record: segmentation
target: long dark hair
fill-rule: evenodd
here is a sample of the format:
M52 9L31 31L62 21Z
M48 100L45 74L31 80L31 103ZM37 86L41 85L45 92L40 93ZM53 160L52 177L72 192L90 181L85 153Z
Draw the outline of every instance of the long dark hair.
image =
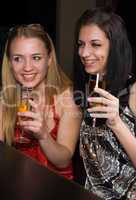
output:
M81 91L85 94L85 84L88 80L88 78L89 74L86 73L83 67L78 54L78 47L77 43L81 27L88 25L94 24L98 26L102 31L104 31L110 43L110 47L109 56L107 62L107 74L106 72L107 87L106 89L110 91L110 93L116 96L117 96L119 91L124 87L128 79L128 77L131 71L132 63L132 51L130 43L127 36L127 33L123 19L119 16L111 11L106 9L107 8L93 8L95 9L85 11L78 20L76 25L75 34L75 41L74 62L74 86L76 101L78 103L80 103L81 99L78 95L77 91Z

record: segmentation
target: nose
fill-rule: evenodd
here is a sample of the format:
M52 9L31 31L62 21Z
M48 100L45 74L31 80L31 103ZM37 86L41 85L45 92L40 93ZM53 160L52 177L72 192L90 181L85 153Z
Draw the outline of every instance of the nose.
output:
M83 48L79 50L79 53L80 57L84 58L90 56L91 52L91 49L88 47L87 46L83 47Z
M24 71L31 71L33 67L32 62L30 58L26 58L24 62Z

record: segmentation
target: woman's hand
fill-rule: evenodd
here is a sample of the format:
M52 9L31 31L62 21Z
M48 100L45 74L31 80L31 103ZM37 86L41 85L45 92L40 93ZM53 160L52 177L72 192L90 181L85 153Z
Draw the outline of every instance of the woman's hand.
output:
M109 126L113 126L117 124L120 119L119 112L119 99L115 97L108 92L104 90L99 88L95 88L95 92L99 94L101 96L99 97L89 97L88 99L90 106L91 107L87 110L90 112L90 116L96 118L107 118L107 125ZM92 107L92 103L93 104L95 103L96 105Z
M19 125L24 129L30 131L33 136L39 140L41 140L47 137L48 131L48 130L45 119L45 108L42 108L41 110L41 106L34 102L35 101L29 100L29 102L32 108L32 111L20 112L18 112L18 116L20 117L24 117L29 119L27 120L19 120Z

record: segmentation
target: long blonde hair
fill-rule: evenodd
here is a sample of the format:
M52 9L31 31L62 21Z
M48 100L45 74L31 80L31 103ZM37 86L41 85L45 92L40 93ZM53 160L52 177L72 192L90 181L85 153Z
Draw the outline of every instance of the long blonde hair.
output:
M20 87L16 80L15 80L9 60L10 60L10 48L12 41L16 38L23 37L21 36L28 38L37 38L44 42L46 48L51 58L51 61L48 68L48 72L47 73L45 83L46 81L46 98L47 98L46 102L51 103L52 97L55 94L63 92L64 90L72 85L71 81L69 79L64 73L60 67L57 62L55 50L52 40L45 30L44 29L40 24L30 24L28 25L21 25L13 28L9 33L5 49L2 66L2 93L1 91L2 96L1 100L2 108L2 130L4 134L6 143L10 145L11 145L14 137L15 128L16 124L16 118L18 102L19 95L20 91Z

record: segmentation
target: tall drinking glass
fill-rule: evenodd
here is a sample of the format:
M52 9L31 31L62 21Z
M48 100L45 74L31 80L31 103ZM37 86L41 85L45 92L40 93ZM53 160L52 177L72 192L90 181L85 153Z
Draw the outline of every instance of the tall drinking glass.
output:
M88 91L89 95L87 96L92 97L99 97L99 94L94 91L94 88L100 88L105 89L106 87L106 83L104 77L102 76L98 73L95 75L90 75L88 85ZM93 103L89 104L89 107L98 106L102 106L102 104L100 103L96 103L92 102ZM93 118L92 121L92 127L95 127L96 125L96 118Z
M31 105L29 103L29 99L31 99L31 96L32 88L28 88L23 86L21 88L20 103L19 107L18 108L18 112L23 112L30 111L31 109ZM18 139L18 142L21 143L29 143L29 139L30 138L26 137L26 133L23 128L20 127L20 135ZM18 123L23 120L25 121L28 120L28 117L18 117Z

